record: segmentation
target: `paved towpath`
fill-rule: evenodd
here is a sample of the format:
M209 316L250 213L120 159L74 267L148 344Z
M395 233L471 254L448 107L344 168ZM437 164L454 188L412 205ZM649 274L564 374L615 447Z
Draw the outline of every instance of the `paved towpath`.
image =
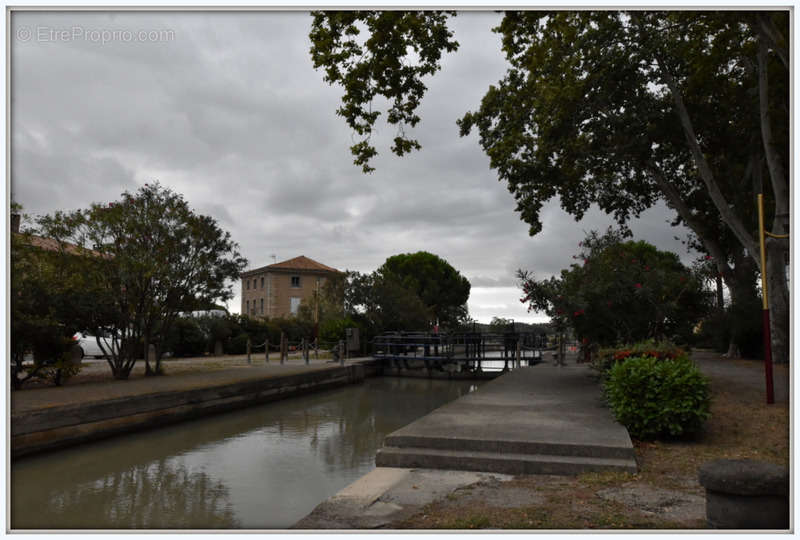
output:
M625 428L615 421L610 411L604 404L595 373L586 364L557 367L546 363L533 367L524 367L506 374L484 385L476 391L444 406L387 436L384 448L379 451L376 461L378 466L435 468L469 470L516 474L575 474L592 470L614 469L636 471L632 442Z
M196 371L198 372L184 371L157 377L137 378L129 380L108 380L53 387L23 389L11 392L11 409L12 415L55 407L83 404L92 402L167 392L174 392L227 385L243 382L290 376L295 374L337 367L341 364L320 360L312 360L308 366L300 359L293 359L282 366L276 358L266 365L262 361L230 368ZM345 363L349 364L370 358L354 358ZM107 365L97 364L110 372Z

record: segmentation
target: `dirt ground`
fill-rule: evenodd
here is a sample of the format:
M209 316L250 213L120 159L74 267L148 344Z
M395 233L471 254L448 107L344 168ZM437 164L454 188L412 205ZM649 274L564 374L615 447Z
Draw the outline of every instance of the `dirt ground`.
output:
M264 363L263 351L259 353L253 353L251 357L253 364L248 364L246 355L207 356L183 358L168 358L162 359L162 368L165 376L202 371L213 371L234 368L246 368L252 365L260 365ZM89 383L114 381L111 369L106 359L84 358L79 372L65 381L63 386L71 386ZM138 360L131 372L128 379L133 380L145 377L145 365L144 360ZM23 389L48 387L53 385L51 381L32 379L25 383ZM319 361L326 361L330 359L330 353L321 351L316 360L312 351L310 358L312 362ZM289 353L288 363L303 363L301 353ZM279 363L279 353L270 353L270 363Z
M457 490L445 499L428 505L411 517L388 527L398 529L624 529L706 529L704 488L697 481L697 470L703 463L719 458L751 458L789 466L789 371L787 366L775 366L776 404L765 404L765 383L763 363L749 360L729 360L713 353L698 351L692 356L703 372L710 378L712 387L712 415L703 432L691 439L665 442L634 442L639 470L637 474L613 473L594 473L573 477L551 476L519 476L508 482L488 481Z

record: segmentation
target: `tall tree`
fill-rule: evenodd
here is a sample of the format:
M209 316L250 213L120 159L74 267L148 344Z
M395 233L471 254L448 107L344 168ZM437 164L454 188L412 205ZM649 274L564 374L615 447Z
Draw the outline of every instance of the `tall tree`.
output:
M409 254L400 254L389 257L376 272L384 278L393 281L417 295L441 326L454 327L467 317L467 302L471 287L469 281L445 260L431 253L422 251Z
M534 235L542 229L539 214L544 203L557 196L563 209L580 219L593 203L623 223L663 199L698 236L733 290L732 256L720 244L715 231L721 223L759 267L753 205L763 177L773 231L780 234L788 220L788 178L784 164L788 159L788 12L565 12L507 12L498 28L509 65L505 78L488 90L477 111L466 114L459 122L462 136L477 128L483 149L517 201L517 210ZM395 96L404 86L377 84L376 69L384 59L417 39L401 24L370 34L372 55L365 58L344 44L359 34L366 15L358 11L343 26L337 13L315 13L312 29L312 55L316 65L338 74L327 81L345 85L350 109L370 110L374 95ZM788 291L783 268L789 243L784 240L770 239L768 264L769 302L774 314L773 346L777 360L788 361ZM376 90L364 99L349 91L360 84ZM442 51L454 49L447 38L427 42ZM438 57L432 56L435 68L408 74L415 82L438 67ZM445 24L442 13L435 23L438 29Z
M580 251L575 257L578 261L562 271L560 276L538 282L529 272L519 271L524 296L522 300L533 309L544 311L551 316L556 324L573 328L578 337L593 345L608 346L625 342L630 343L646 339L670 339L687 342L697 322L708 312L710 294L703 290L701 282L690 269L684 267L675 253L661 251L646 242L624 241L624 234L611 230L602 235L592 232L582 241Z
M19 388L32 377L40 377L52 371L56 384L60 384L62 372L71 349L75 344L71 337L79 330L78 316L92 300L94 291L78 286L75 276L81 271L82 258L70 252L55 252L45 239L33 235L24 227L20 233L12 233L10 239L10 320L11 384L13 388ZM32 353L32 365L23 365L26 353ZM12 211L21 209L17 206Z
M229 233L220 229L213 218L195 213L182 196L157 184L146 184L135 193L123 193L121 200L105 204L93 204L87 209L41 217L38 221L41 234L56 240L62 251L71 243L95 256L86 257L82 271L77 277L91 290L96 292L93 304L80 315L80 327L98 336L109 335L112 341L111 350L104 350L115 379L127 379L144 344L145 354L150 343L156 344L155 373L159 373L163 344L180 312L192 310L196 306L230 298L232 293L229 281L237 278L246 265Z

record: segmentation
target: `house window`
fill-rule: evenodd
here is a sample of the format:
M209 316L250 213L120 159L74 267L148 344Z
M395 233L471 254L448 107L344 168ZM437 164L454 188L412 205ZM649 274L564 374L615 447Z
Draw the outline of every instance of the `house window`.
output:
M291 276L291 287L294 288L300 288L300 276Z
M261 280L261 287L263 290L264 286L264 278L262 275Z
M250 287L250 280L248 280L250 279L246 280L246 287L249 291Z
M291 297L290 300L290 311L292 315L296 315L298 312L299 307L301 302L301 298L299 297Z
M260 301L260 312L263 316L264 312L264 301L263 297Z

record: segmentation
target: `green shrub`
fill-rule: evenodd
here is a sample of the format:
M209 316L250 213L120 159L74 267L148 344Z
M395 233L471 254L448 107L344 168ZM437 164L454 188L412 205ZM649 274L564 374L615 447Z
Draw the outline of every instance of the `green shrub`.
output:
M722 312L716 310L702 321L699 327L699 331L696 342L699 347L708 348L720 353L727 352L731 340L732 330L731 332L732 323L731 318L727 312Z
M349 317L342 318L330 319L323 322L320 326L319 338L322 342L331 343L336 343L340 340L346 339L346 329L357 327L357 323Z
M617 420L625 426L632 437L643 440L695 433L709 416L710 398L709 381L686 355L670 359L660 359L650 356L630 357L613 365L605 384L605 392L611 408Z
M246 354L246 346L248 335L246 334L240 334L230 339L225 341L223 345L225 355L226 354L235 354L237 355Z
M175 320L170 332L166 341L165 348L169 351L176 357L186 357L201 356L207 351L208 338L197 320L191 317L182 317Z
M82 367L80 363L73 363L69 357L69 353L65 353L63 357L52 363L45 366L40 370L35 372L34 376L40 379L50 381L56 386L61 386L70 378L78 373Z
M28 367L24 370L32 377L51 382L56 386L60 386L67 380L78 373L82 367L80 361L73 362L71 349L76 346L73 337L53 336L51 340L44 340L37 344L34 354L34 365Z

